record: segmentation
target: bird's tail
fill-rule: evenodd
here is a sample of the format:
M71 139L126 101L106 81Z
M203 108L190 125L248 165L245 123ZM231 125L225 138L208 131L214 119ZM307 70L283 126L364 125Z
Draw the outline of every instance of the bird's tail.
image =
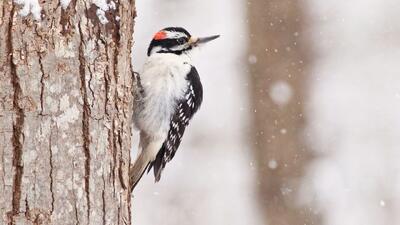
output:
M133 165L130 169L129 174L130 179L130 183L131 191L133 191L135 187L143 175L146 169L149 165L150 163L144 152L141 152Z

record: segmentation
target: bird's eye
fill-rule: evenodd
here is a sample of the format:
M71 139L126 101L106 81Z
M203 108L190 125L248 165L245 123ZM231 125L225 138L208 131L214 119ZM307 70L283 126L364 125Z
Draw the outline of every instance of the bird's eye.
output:
M185 43L186 42L187 42L186 38L184 37L180 37L182 38L178 38L177 41L179 45L181 45Z

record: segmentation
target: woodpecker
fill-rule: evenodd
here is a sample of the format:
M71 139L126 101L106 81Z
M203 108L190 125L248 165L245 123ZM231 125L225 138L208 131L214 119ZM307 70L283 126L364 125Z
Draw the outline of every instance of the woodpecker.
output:
M133 190L146 170L148 172L153 168L155 182L159 181L163 170L167 162L171 161L175 154L181 142L185 130L193 116L198 110L202 102L203 94L203 90L199 75L195 67L191 64L191 60L188 54L193 49L219 37L219 35L200 38L194 37L186 30L180 27L168 27L161 30L155 34L148 48L147 54L148 58L143 67L142 71L138 77L140 91L138 92L137 101L134 112L134 122L136 127L140 130L139 153L129 172L131 190Z

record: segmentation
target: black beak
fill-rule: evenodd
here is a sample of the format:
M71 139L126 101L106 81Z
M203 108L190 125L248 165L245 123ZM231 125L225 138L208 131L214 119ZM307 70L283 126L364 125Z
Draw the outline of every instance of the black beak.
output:
M198 38L198 39L197 43L200 44L206 43L210 41L214 40L220 37L220 35L212 35L214 36L204 37Z
M220 35L213 35L213 36L197 38L192 37L189 41L191 45L196 46L200 44L203 44L216 39L220 37Z

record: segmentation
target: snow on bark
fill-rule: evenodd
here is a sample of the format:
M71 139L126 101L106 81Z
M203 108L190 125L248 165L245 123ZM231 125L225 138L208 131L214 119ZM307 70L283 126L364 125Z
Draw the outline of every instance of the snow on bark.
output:
M72 0L60 0L60 3L62 7L64 10L67 9L67 8L69 5L71 1Z
M35 20L39 21L41 18L41 11L42 9L38 1L39 0L14 0L15 3L20 4L22 5L22 9L19 12L20 15L24 17L29 15L31 13L35 19Z

